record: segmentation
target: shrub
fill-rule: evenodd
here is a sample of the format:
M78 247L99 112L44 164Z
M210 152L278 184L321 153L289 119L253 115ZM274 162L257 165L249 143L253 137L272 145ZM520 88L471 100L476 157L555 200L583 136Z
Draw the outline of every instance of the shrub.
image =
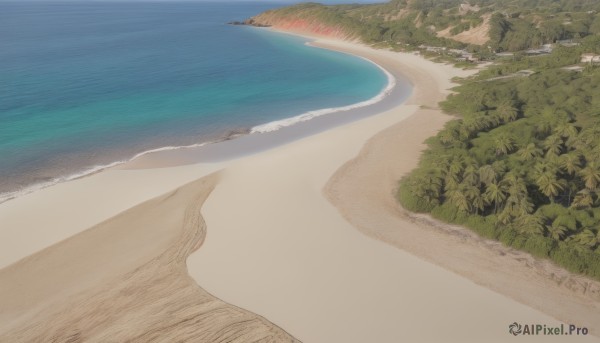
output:
M443 221L453 223L457 223L456 221L459 210L454 206L447 202L442 205L434 208L431 212L431 214L434 218L439 219Z
M513 242L517 236L517 232L513 230L509 229L503 229L505 230L500 230L500 233L498 237L499 241L508 247L511 247Z
M499 233L501 233L497 229L495 223L488 220L484 217L480 216L471 216L466 220L465 225L466 226L474 231L481 236L490 239L496 239Z
M553 239L546 237L534 235L527 238L527 239L524 243L522 248L534 256L547 258L556 245L556 243Z
M577 273L582 273L585 269L585 264L578 254L578 251L571 247L567 243L561 242L558 244L558 248L553 250L550 255L551 258L554 262L568 270Z
M399 201L404 208L410 211L420 213L430 212L434 207L434 205L421 198L417 197L410 188L409 179L403 179L400 183L397 196Z
M521 235L517 235L514 239L512 243L512 247L519 250L523 250L523 248L527 239L527 237Z

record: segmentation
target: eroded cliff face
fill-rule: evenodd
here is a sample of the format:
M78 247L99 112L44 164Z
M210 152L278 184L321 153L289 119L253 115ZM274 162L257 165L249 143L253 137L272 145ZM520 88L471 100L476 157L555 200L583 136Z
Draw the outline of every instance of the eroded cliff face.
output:
M288 16L266 12L249 19L245 21L245 24L260 27L272 27L275 29L294 33L312 35L321 37L338 39L350 41L357 41L359 36L351 34L345 29L341 25L329 24L322 21L317 18L303 18L292 15L288 15Z

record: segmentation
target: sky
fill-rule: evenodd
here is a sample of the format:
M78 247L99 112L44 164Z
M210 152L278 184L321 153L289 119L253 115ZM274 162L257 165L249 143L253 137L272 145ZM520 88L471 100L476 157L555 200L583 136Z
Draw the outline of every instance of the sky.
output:
M341 4L362 3L380 3L387 2L387 0L311 0L311 2L314 2L328 4ZM281 0L265 0L263 1L284 2L296 3L301 2L307 2L309 1ZM251 0L241 0L244 1L253 1Z
M125 2L130 1L162 1L166 2L171 1L196 1L201 2L205 1L212 2L237 2L241 1L248 2L264 2L283 3L287 3L291 4L305 2L315 2L325 4L357 4L378 3L382 3L390 1L388 0L63 0L66 1L121 1ZM31 1L57 1L55 0L28 0ZM0 0L0 3L10 1L16 1L14 0Z
M164 2L173 1L196 1L203 2L201 1L216 2L216 1L223 2L237 2L241 1L258 2L264 2L287 3L291 3L289 4L304 2L314 2L326 4L343 4L366 3L381 3L389 1L387 0L149 0L152 1L166 1ZM104 0L107 1L149 1L147 0ZM102 0L69 0L72 1L104 1ZM0 0L1 3L4 0ZM46 1L42 0L40 1Z

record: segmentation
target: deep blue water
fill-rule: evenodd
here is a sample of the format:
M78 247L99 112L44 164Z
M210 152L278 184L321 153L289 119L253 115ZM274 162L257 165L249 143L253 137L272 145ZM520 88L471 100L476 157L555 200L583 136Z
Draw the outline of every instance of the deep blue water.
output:
M228 21L241 20L278 5L273 3L189 2L26 2L0 2L0 193L12 192L36 184L53 181L96 166L127 159L142 151L168 146L178 146L220 139L233 131L247 130L253 126L323 108L343 106L367 100L377 95L387 85L386 75L375 66L359 58L305 46L303 39L255 28L225 25Z

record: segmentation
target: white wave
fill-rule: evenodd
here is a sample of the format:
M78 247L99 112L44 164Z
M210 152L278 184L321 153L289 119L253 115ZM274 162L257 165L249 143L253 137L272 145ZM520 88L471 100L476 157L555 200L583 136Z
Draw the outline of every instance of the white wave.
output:
M166 151L182 149L189 148L201 147L207 144L212 143L210 142L205 142L203 143L197 143L189 145L181 146L169 146L152 149L145 151L142 152L135 155L130 159L121 163L125 163L136 159L140 157L148 154L162 151Z
M55 178L53 180L34 184L26 187L22 189L16 191L1 193L0 196L0 203L28 194L33 192L59 183L76 179L90 175L98 172L118 165L127 162L125 161L119 161L104 165L99 165L91 167L80 172L68 175Z
M174 150L188 148L200 147L210 143L211 142L203 142L205 143L200 143L183 146L168 146L147 150L139 153L128 159L116 161L108 164L93 166L76 173L55 178L53 180L34 184L16 191L0 193L0 204L4 202L36 191L56 184L73 180L85 177L113 167L127 163L145 155L156 152Z
M264 133L273 131L331 113L346 111L374 104L382 100L389 95L396 85L396 79L385 69L372 61L360 56L356 56L376 65L380 69L384 72L388 80L387 86L376 96L368 100L350 105L336 108L329 108L311 111L297 116L271 122L261 125L253 127L249 133ZM206 142L182 146L168 146L147 150L139 153L128 159L118 161L103 165L96 165L79 172L65 176L58 177L52 180L31 185L19 190L10 192L0 193L0 203L19 197L56 184L81 178L131 161L148 154L156 152L174 150L188 148L200 147L215 142Z
M374 64L385 73L389 84L376 96L368 100L353 104L341 107L321 109L307 112L300 115L284 119L274 121L253 127L250 131L250 133L265 133L275 131L285 127L291 126L298 123L306 121L328 114L347 111L354 109L368 106L379 102L391 93L396 85L396 78L381 66L365 58L360 57Z

